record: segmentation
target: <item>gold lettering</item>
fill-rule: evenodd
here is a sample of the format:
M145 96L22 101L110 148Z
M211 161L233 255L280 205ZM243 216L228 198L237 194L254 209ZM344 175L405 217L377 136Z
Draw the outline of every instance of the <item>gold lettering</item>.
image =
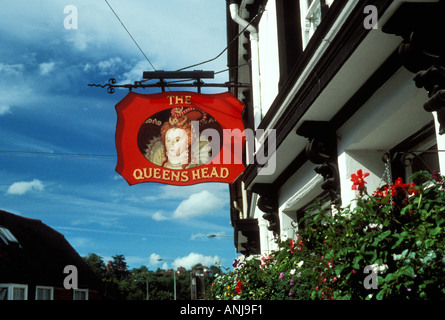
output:
M208 167L205 167L201 169L202 178L205 179L209 178L208 173Z
M210 178L219 178L218 171L217 173L217 169L218 168L214 167L213 166L212 171L210 175Z
M145 168L143 169L144 175L144 176L146 179L150 179L152 176L152 168L149 168L149 173L147 176L147 168Z
M144 179L143 177L143 173L142 170L138 169L135 169L133 173L133 177L137 180L141 180Z
M164 169L162 173L162 179L165 180L170 180L170 176L169 173L170 175L170 170L168 170Z
M175 105L182 104L191 105L192 103L191 98L193 97L191 96L167 96L167 98L169 101L169 105Z
M154 176L152 176L156 179L161 179L161 175L160 172L161 174L161 169L159 168L155 168L154 171Z
M181 174L181 180L182 182L186 182L190 180L189 179L188 172L186 171L182 171Z
M178 182L180 180L181 172L177 170L172 170L171 173L171 180L177 181Z
M197 170L193 170L192 173L192 179L194 180L202 178L200 176L200 171L198 168Z
M175 104L184 104L184 100L182 96L176 96L175 99Z
M228 177L229 175L229 170L227 168L223 167L222 166L220 173L220 178L224 179Z

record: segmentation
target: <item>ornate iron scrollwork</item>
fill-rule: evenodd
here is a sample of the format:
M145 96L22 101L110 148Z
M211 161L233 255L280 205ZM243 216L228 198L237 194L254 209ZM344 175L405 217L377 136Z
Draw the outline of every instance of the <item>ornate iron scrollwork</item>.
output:
M337 142L336 133L328 121L305 121L297 130L298 135L308 138L309 142L306 147L305 151L308 158L311 162L319 165L313 170L324 177L324 182L322 185L322 189L328 191L331 200L334 205L341 205L341 201L339 175L337 161Z
M159 81L155 83L146 83L146 81L153 79L147 79L139 81L136 81L132 84L118 84L115 78L109 79L107 84L87 84L91 87L96 87L107 88L107 92L111 94L115 93L115 88L122 88L127 89L131 91L138 88L161 88L164 93L165 89L171 87L185 88L196 87L199 93L201 92L201 88L206 87L216 87L231 88L235 87L240 88L246 88L250 87L250 84L229 82L223 83L205 83L199 79L197 79L191 83L181 81L190 81L194 79L191 79L167 82L163 78L159 78Z

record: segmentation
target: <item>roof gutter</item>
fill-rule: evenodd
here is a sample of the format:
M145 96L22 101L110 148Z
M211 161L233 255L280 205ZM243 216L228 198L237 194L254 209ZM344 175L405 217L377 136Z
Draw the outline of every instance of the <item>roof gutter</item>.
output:
M256 28L248 22L242 18L239 14L239 0L230 0L229 5L230 12L232 20L250 33L251 57L251 69L252 88L254 119L254 126L256 130L260 123L262 118L261 97L260 67L259 66L259 41L258 32Z

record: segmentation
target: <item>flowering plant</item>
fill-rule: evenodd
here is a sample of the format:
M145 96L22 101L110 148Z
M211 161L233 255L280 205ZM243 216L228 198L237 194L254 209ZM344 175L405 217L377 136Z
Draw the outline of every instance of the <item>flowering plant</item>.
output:
M266 257L256 259L252 258L240 263L231 271L216 279L210 294L210 298L219 299L417 299L445 299L445 240L443 230L445 226L445 195L443 179L438 173L419 172L410 177L420 183L403 183L402 179L398 179L391 185L383 186L370 195L367 191L365 179L368 174L360 170L351 176L354 190L359 191L354 206L350 204L343 208L337 208L334 215L324 209L320 201L309 209L302 220L295 239L290 239L279 242L277 250ZM366 287L368 266L375 277L372 288ZM230 295L225 289L230 285Z
M362 169L360 169L355 173L351 174L351 181L353 182L352 189L353 190L363 190L365 187L365 183L366 183L364 179L366 177L370 174L368 173L363 173Z

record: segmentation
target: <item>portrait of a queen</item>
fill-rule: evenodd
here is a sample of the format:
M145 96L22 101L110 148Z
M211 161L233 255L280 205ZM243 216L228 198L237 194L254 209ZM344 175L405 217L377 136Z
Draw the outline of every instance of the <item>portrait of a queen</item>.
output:
M210 141L201 135L202 131L208 128L215 129L221 132L222 130L218 123L208 114L201 110L193 107L176 107L158 113L152 116L144 122L139 131L138 138L138 145L140 150L147 160L156 165L162 167L179 170L187 169L209 163L214 155L212 155L212 150L209 145ZM192 121L200 125L198 126L192 126ZM199 128L199 132L195 132L197 127Z

